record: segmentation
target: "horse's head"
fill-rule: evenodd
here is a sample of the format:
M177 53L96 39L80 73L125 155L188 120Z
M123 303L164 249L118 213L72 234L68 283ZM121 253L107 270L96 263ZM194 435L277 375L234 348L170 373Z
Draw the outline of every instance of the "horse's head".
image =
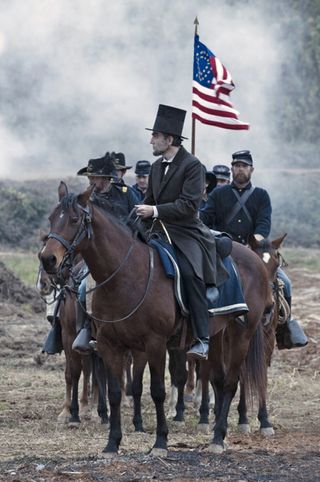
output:
M58 274L62 269L66 260L70 258L83 240L90 234L91 226L91 219L88 207L88 202L94 186L89 187L86 191L78 195L69 192L65 183L61 182L58 189L59 202L49 217L50 227L50 231L40 253L40 259L46 272L50 274Z
M261 258L265 265L269 274L269 278L272 282L275 279L277 270L281 263L281 256L279 252L281 245L287 234L284 235L274 240L264 239L258 242L254 236L255 235L250 235L249 238L248 243L252 250Z

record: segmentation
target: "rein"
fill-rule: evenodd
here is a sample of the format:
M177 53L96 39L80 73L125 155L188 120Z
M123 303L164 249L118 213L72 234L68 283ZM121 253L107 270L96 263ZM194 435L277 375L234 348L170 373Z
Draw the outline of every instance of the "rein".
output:
M133 310L128 314L120 318L116 319L108 320L100 319L91 314L92 313L88 313L79 299L79 303L84 312L93 320L98 322L107 323L115 323L119 322L124 321L129 318L136 313L145 300L153 277L154 265L154 254L153 250L149 247L149 271L148 278L145 290L143 296ZM89 293L93 291L110 279L108 279L99 285L85 293ZM119 270L119 267L114 274L113 272L112 278Z

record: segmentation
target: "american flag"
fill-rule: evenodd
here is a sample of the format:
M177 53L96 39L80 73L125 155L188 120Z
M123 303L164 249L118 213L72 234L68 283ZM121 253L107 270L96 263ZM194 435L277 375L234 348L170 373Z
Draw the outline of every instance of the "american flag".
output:
M229 99L230 92L235 88L233 81L229 72L214 54L203 44L199 40L199 36L195 34L194 53L193 86L192 103L192 118L196 119L203 123L227 129L242 130L249 129L249 124L242 122L238 119L239 112L235 110Z

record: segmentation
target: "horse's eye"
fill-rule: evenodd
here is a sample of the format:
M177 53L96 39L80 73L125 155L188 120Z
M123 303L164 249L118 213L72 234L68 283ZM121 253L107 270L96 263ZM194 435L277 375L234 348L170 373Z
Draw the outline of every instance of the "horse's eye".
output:
M77 223L78 219L78 216L73 216L71 217L71 221L73 224Z

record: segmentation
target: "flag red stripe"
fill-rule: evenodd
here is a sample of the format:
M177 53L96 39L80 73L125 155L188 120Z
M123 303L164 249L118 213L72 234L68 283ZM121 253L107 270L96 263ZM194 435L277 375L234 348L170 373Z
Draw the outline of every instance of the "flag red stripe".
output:
M193 87L193 93L197 95L201 98L209 102L221 105L224 105L228 107L233 107L233 105L232 104L214 96L214 91L212 91L212 96L210 95L205 94L200 91L195 87Z
M194 100L192 102L192 106L199 108L202 111L208 114L214 115L222 117L227 117L237 119L238 117L236 114L228 111L213 109L211 109L202 105L198 101Z
M214 121L210 121L206 119L201 118L198 114L192 113L192 118L196 119L205 124L233 130L248 130L249 128L249 124L242 124L244 123L236 124L226 124L222 122Z

